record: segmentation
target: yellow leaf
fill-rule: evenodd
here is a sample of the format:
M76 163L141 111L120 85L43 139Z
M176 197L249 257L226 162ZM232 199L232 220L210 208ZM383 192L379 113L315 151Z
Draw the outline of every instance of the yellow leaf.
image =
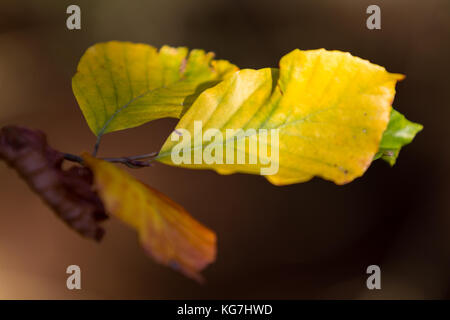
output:
M108 213L116 217L137 230L140 241L145 250L158 262L171 267L194 279L201 281L200 271L215 260L216 252L216 237L215 233L202 225L191 217L183 208L161 193L137 180L125 171L108 162L93 157L85 152L82 156L84 163L94 172L94 183Z
M382 135L388 124L391 107L394 98L396 81L403 79L402 75L389 73L382 67L343 52L320 49L308 51L295 50L282 58L280 62L280 69L242 70L215 86L203 92L181 119L172 135L166 140L157 159L163 163L191 168L213 169L222 174L237 172L264 174L272 184L282 185L306 181L317 175L340 185L349 182L365 173L378 149ZM245 163L229 163L240 151L245 155ZM234 135L226 135L226 129L245 130ZM213 130L208 137L201 135L209 129ZM201 130L195 127L196 121L201 121ZM262 129L268 130L266 140ZM252 143L257 144L257 148L249 148ZM171 155L181 156L175 161ZM267 148L267 153L262 152L262 147ZM203 161L206 153L209 160ZM256 158L257 164L250 162Z
M73 91L90 129L98 136L114 131L135 127L156 119L167 117L180 117L201 91L216 84L230 74L236 71L237 67L224 60L213 60L213 52L206 53L202 50L193 50L189 53L187 48L182 47L178 48L163 46L159 51L150 45L125 42L111 41L113 42L100 43L88 48L79 63L77 71L72 80Z

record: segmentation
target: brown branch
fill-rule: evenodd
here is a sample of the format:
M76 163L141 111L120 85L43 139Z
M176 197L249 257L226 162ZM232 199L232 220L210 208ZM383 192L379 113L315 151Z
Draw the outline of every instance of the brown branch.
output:
M158 152L152 152L152 153L140 155L125 157L103 158L101 158L102 160L113 163L120 163L125 165L131 168L139 168L151 166L151 164L154 159L158 154ZM64 153L64 159L69 161L76 162L82 164L84 160L80 157L69 153Z

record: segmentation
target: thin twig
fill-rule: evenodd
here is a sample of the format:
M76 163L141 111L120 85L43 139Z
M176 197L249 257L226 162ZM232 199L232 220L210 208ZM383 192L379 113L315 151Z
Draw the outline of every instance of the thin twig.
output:
M101 158L102 160L115 163L121 163L126 165L131 168L137 168L146 167L150 166L152 161L158 154L157 152L152 152L152 153L141 155L127 157L111 158ZM147 161L142 161L142 160L146 160Z
M153 160L158 154L158 152L151 152L153 153L146 154L127 157L103 158L99 158L102 160L113 163L120 163L125 165L131 168L139 168L151 166ZM83 159L79 156L67 153L64 153L64 159L70 161L79 163L83 163Z
M79 156L67 153L64 153L64 159L68 160L69 161L80 163L84 162L82 161L84 160L80 157Z
M126 157L110 158L100 158L103 160L113 162L117 162L117 160L136 160L151 159L155 158L158 154L158 152L154 152L146 154L133 156Z

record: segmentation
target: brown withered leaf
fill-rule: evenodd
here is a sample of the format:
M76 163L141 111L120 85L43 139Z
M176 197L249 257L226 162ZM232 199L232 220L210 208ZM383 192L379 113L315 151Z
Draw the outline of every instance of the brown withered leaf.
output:
M93 176L89 168L74 166L67 170L62 169L62 164L65 156L60 152L51 148L47 143L46 135L40 131L14 126L5 126L0 131L0 158L6 161L11 167L15 169L28 184L57 214L63 220L72 228L82 235L100 241L105 231L100 227L99 222L107 218L103 205L97 194L92 188Z

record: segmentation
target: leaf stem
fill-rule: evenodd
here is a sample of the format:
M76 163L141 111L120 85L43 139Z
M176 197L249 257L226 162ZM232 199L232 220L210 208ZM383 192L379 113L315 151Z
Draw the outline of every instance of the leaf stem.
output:
M94 148L94 150L92 154L93 157L97 157L95 156L97 155L101 140L102 135L100 135L102 134L98 135Z

